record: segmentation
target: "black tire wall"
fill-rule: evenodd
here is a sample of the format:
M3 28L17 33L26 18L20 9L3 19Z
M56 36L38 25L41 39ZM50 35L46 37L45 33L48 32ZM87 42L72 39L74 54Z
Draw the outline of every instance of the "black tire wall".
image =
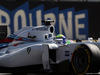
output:
M79 45L75 48L73 52L72 57L71 63L74 71L76 75L83 75L87 72L92 72L90 73L97 72L99 70L100 64L99 66L100 62L100 51L98 47L96 45L92 44L81 44Z

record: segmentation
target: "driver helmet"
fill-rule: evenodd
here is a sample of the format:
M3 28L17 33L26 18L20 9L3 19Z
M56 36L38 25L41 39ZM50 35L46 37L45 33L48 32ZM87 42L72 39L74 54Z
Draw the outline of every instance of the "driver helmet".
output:
M59 34L55 37L58 39L63 39L63 44L67 43L66 42L66 38L63 34Z
M58 39L63 39L63 44L70 44L74 42L72 40L68 40L63 34L59 34L55 37Z

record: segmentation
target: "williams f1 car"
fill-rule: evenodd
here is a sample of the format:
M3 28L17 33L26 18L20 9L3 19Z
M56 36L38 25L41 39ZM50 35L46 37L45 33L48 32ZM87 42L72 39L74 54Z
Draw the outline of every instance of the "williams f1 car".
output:
M80 40L79 39L75 42L71 41L73 40L68 40L65 36L60 34L56 36L53 35L55 30L54 26L52 25L51 24L52 20L44 20L46 21L41 21L45 24L41 26L31 27L25 27L21 29L2 40L0 40L0 71L7 70L7 71L11 69L13 71L19 69L17 70L22 70L18 68L20 68L24 67L23 72L24 72L29 69L27 68L25 70L25 66L26 67L30 66L31 68L29 72L31 71L32 72L69 72L72 70L68 68L70 68L72 67L74 72L79 75L83 75L87 72L92 72L95 70L99 70L100 58L100 45L99 41L97 42L93 42L93 39L91 38L90 37L88 41L83 42ZM71 67L70 65L71 62Z

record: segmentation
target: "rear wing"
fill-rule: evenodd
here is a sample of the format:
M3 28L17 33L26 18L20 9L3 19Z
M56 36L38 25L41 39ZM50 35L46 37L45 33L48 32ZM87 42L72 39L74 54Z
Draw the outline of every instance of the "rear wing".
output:
M1 40L7 37L7 26L0 26L0 40Z

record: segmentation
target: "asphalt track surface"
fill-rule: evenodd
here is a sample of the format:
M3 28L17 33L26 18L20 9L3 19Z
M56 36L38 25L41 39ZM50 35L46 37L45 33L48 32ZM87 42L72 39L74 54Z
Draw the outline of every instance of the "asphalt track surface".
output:
M20 74L14 73L15 74L9 73L0 73L0 75L71 75L69 74L41 74L29 73L24 74L23 72L23 74L21 73L22 74L18 73ZM84 75L100 75L100 72L96 73L87 73ZM75 74L70 74L73 75Z

